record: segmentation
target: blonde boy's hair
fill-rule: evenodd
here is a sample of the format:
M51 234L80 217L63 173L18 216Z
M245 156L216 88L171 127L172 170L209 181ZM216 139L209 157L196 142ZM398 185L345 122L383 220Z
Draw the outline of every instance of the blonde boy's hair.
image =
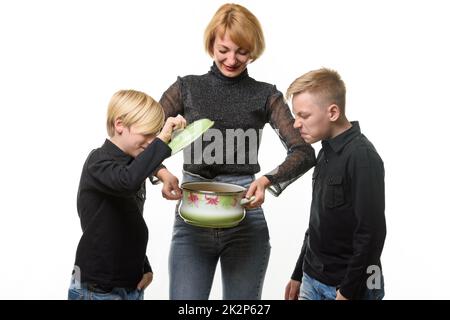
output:
M232 41L241 48L249 51L250 58L253 62L262 54L265 48L265 42L263 32L260 24L257 18L246 8L237 4L225 4L220 7L211 20L206 29L204 35L204 41L205 49L212 58L213 56L213 47L216 36L223 37L227 31Z
M113 95L108 105L107 118L107 131L109 136L113 137L115 133L115 122L117 119L121 119L124 125L129 128L133 125L136 133L147 135L150 134L155 134L159 132L164 124L165 115L162 106L151 97L143 92L132 90L120 90Z
M316 95L321 104L326 105L336 104L340 108L342 112L345 112L345 102L346 90L345 85L337 71L325 68L311 71L294 80L287 90L286 95L286 99L288 100L294 95L306 92Z

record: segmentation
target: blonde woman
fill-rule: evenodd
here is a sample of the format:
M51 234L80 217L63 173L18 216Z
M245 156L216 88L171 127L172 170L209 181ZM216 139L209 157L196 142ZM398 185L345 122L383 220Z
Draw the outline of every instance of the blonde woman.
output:
M189 123L202 118L209 118L216 123L203 137L203 141L194 144L184 152L183 181L217 181L237 184L248 188L247 197L255 197L248 207L246 218L236 227L215 229L196 227L186 223L176 215L169 261L170 299L208 299L217 263L221 263L223 291L223 299L260 299L270 253L269 233L262 208L267 187L277 196L291 183L312 167L315 161L314 151L297 133L293 127L294 120L282 95L274 85L257 81L249 76L247 66L258 59L265 49L264 36L258 19L246 8L236 4L225 4L218 9L205 31L205 49L213 59L213 64L208 73L199 76L193 75L178 78L163 95L160 102L167 116L184 115ZM287 151L286 159L272 171L256 179L255 175L260 169L257 157L263 127L268 123L275 129ZM180 197L177 180L165 167L156 174L164 182L165 197L171 199Z
M131 90L121 90L113 95L109 104L107 116L107 130L109 137L100 148L93 150L88 157L83 167L77 197L77 207L83 233L77 248L74 271L68 294L69 300L135 300L142 299L144 289L151 283L153 276L152 270L145 253L148 239L148 231L143 216L143 209L145 198L145 181L172 151L166 144L170 139L172 130L184 127L185 121L182 117L168 118L164 125L164 112L160 104L143 92Z

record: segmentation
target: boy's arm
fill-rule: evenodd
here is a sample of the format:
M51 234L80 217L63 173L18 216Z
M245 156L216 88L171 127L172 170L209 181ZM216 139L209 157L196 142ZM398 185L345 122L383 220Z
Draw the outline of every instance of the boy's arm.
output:
M384 211L385 207L384 176L384 168L382 160L375 151L367 148L361 147L355 151L349 165L349 172L351 180L352 200L354 204L354 212L356 219L356 226L353 237L353 243L354 253L349 262L346 275L341 283L339 291L346 298L350 299L355 298L361 286L366 286L367 272L367 266L378 263L383 247L386 234L386 228Z
M304 239L300 254L298 259L293 273L291 277L291 279L296 280L301 282L302 281L303 273L303 266L304 258L306 253L306 249L309 236L309 228L305 233Z
M303 263L309 236L309 233L308 229L305 233L304 239L299 258L298 258L293 274L291 275L291 279L286 286L285 291L285 300L297 300L299 297L301 283L303 275Z
M164 142L157 138L128 165L123 165L112 159L107 155L100 155L96 157L92 157L88 166L88 171L97 183L95 187L100 189L101 191L119 196L127 196L133 194L139 189L146 178L150 176L161 163L165 159L171 155L171 150Z
M144 267L143 271L143 275L140 281L137 285L137 289L140 290L145 290L152 281L153 279L153 273L149 262L147 256L145 256Z
M143 269L144 274L149 272L153 272L147 256L145 256L144 267L144 271Z
M156 185L162 182L161 181L161 180L158 176L158 174L159 170L164 169L166 169L166 167L162 164L161 163L149 177L149 179L152 185Z

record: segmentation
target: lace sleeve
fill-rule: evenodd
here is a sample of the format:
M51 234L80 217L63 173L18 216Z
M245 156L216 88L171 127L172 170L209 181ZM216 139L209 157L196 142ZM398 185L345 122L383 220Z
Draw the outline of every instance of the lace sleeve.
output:
M163 94L159 102L163 108L165 115L165 120L169 117L173 117L179 114L183 114L184 110L183 104L181 96L181 81L179 77L178 77L177 81L170 86ZM156 173L161 169L166 168L162 163L152 174L149 178L152 185L160 184L158 183L162 182L156 177Z
M182 98L181 89L181 79L178 77L177 81L170 86L163 94L159 102L162 106L164 110L165 114L165 118L177 116L179 114L183 115L184 109Z
M315 156L314 149L302 139L298 131L293 128L294 120L288 106L285 102L282 94L277 89L276 92L269 97L266 107L270 124L277 134L287 151L287 155L285 159L280 165L270 172L265 175L271 182L269 190L274 196L279 196L286 187L296 180L315 165Z

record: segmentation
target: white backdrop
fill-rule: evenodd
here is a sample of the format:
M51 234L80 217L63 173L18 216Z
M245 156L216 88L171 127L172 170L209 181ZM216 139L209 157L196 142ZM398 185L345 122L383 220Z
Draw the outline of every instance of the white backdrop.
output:
M96 1L33 1L17 0L0 2L0 101L3 131L0 164L1 190L0 197L0 299L65 299L76 248L81 232L76 206L76 196L81 168L89 151L101 145L106 136L105 113L110 96L118 89L132 88L145 91L157 99L178 75L207 73L212 61L203 50L203 31L215 11L225 1L140 1L136 0ZM339 70L347 86L347 109L350 120L359 120L363 132L374 143L385 162L386 178L386 211L388 234L382 258L386 285L386 299L448 299L448 245L450 241L447 195L448 188L448 137L450 53L448 37L450 26L446 1L386 1L293 1L289 0L267 1L248 0L238 2L249 8L260 20L265 32L267 47L265 54L248 68L250 75L258 80L274 83L283 93L294 78L310 70L324 66ZM276 198L268 194L264 206L271 236L272 252L263 293L264 299L282 299L285 286L295 265L308 220L311 195L311 171ZM145 216L150 234L148 254L155 273L154 281L146 293L146 299L168 299L168 257L175 203L162 199L159 187L149 185ZM262 172L268 172L283 160L284 150L270 126L266 126L260 156ZM183 157L179 154L165 162L174 173L180 174ZM220 280L216 277L210 298L221 299Z

